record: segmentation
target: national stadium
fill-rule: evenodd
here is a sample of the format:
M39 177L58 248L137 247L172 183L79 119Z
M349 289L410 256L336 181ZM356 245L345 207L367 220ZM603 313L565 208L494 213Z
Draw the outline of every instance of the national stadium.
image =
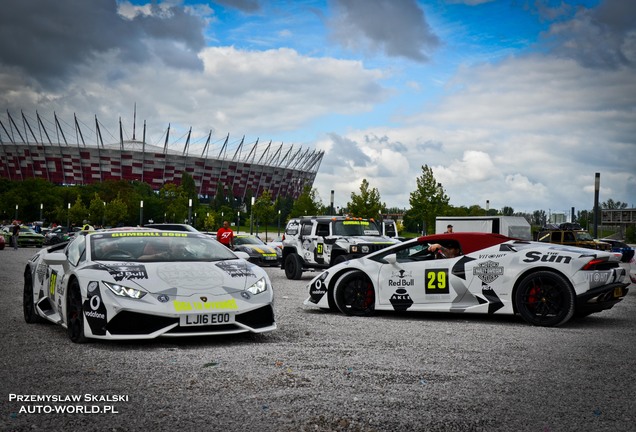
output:
M131 139L124 139L125 131L119 121L119 139L104 144L102 126L95 115L94 130L75 116L72 123L65 122L54 113L52 121L37 114L35 118L21 114L16 118L7 111L7 119L0 119L0 178L19 181L31 178L41 178L60 185L83 185L112 180L138 181L147 183L156 191L167 183L181 184L183 172L188 173L194 180L199 196L213 197L219 190L236 198L244 199L249 195L258 197L267 189L273 198L286 197L297 199L306 186L312 187L323 157L323 152L290 145L254 142L246 144L244 136L239 142L230 142L230 134L212 144L212 130L201 149L195 150L191 127L181 147L175 149L175 143L170 141L170 124L162 135L163 145L147 143L145 121L141 140L137 139L134 119Z

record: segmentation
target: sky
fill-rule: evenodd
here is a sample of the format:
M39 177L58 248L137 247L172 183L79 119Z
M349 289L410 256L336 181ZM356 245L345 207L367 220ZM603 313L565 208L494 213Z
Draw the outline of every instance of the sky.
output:
M636 207L636 1L615 0L276 0L169 1L73 0L4 0L0 24L0 121L6 123L8 110L14 118L42 116L52 123L54 113L70 125L76 114L89 137L98 117L105 141L119 142L119 119L128 139L147 122L147 141L162 146L167 127L171 127L171 148L183 150L188 129L192 128L191 152L203 146L211 130L213 149L219 149L229 133L229 149L235 149L244 136L246 145L256 142L325 151L314 186L326 206L333 189L335 206L346 206L365 178L388 207L410 208L409 199L426 164L455 206L510 207L519 212L567 213L594 208L594 173L600 173L600 201L614 200Z

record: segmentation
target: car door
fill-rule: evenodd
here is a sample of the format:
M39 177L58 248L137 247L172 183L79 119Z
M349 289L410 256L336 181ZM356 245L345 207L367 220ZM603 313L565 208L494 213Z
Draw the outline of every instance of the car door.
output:
M397 249L394 262L382 264L378 275L379 299L380 304L386 305L390 304L397 310L408 308L414 304L419 305L445 303L451 303L457 295L450 283L450 266L458 260L454 258L444 259L436 259L434 254L428 252L428 243L415 243Z

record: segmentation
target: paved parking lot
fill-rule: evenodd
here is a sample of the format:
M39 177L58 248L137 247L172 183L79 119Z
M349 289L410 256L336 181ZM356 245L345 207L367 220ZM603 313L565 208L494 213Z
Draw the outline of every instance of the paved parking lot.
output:
M181 340L167 339L137 342L94 342L84 345L71 344L62 328L49 324L26 325L21 314L23 265L36 249L0 250L0 292L3 308L0 321L2 347L0 381L3 387L0 430L166 430L171 429L223 431L430 431L636 431L636 288L614 309L550 329L529 326L519 318L438 314L381 314L372 318L356 318L309 309L301 305L306 296L305 285L314 273L307 273L301 281L288 281L280 269L268 269L275 288L278 331L268 334Z

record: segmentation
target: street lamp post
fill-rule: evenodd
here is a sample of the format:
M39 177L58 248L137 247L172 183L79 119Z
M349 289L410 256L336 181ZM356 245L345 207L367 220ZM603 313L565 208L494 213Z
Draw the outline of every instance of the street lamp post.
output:
M281 215L281 211L279 208L278 213L278 237L280 237L280 231L281 225L280 227L281 219L280 221Z
M67 205L67 229L70 229L70 211L71 205L69 202Z
M143 205L144 203L142 199L140 202L140 210L139 225L140 227L143 226Z
M102 228L104 227L105 223L105 215L106 203L107 202L103 201L103 205L102 220Z
M240 229L240 211L238 211L237 214L237 234L239 233Z
M43 203L41 203L40 206L40 213L39 220L42 221L43 219Z
M330 193L330 214L333 215L334 213L334 194L335 194L334 190L331 190Z
M250 235L254 234L253 233L253 207L255 203L255 197L251 197L250 217Z
M18 210L19 206L20 205L16 204L15 209L15 218L13 219L18 220Z
M189 199L189 202L188 221L191 225L192 222L191 216L192 214L192 199Z

